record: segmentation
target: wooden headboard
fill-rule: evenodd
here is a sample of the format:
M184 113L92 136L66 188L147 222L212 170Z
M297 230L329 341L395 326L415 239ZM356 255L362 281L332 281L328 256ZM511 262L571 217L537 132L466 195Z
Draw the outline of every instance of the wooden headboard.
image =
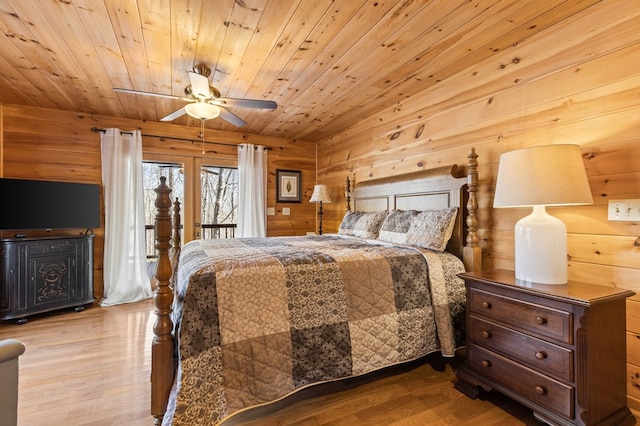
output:
M349 188L351 184L347 181L347 210L353 205L353 211L373 212L387 210L426 210L453 207L459 208L452 236L447 246L447 250L464 260L467 270L480 270L480 252L477 235L477 203L475 199L477 188L477 155L473 148L467 166L459 166L455 165L390 177L357 182L352 190Z

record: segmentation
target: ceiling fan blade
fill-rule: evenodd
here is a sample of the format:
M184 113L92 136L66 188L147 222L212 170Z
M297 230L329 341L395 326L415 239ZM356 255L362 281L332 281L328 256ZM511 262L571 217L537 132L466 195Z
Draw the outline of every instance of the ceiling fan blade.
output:
M220 113L219 117L238 127L241 127L247 124L244 120L239 117L231 112L227 110L223 107L220 108Z
M195 72L189 71L189 76L192 88L192 92L196 97L203 98L207 99L211 97L209 86L209 82L208 78Z
M179 100L188 100L183 97L171 95L161 94L152 92L138 91L129 89L117 88L113 88L114 91L124 93L135 94L140 95L160 97L165 98Z
M246 99L230 98L218 98L214 100L220 103L220 105L231 107L259 108L264 109L277 109L277 103L273 101L261 100Z
M173 112L161 119L161 121L171 121L176 119L180 117L185 114L186 114L186 111L184 107L181 108Z

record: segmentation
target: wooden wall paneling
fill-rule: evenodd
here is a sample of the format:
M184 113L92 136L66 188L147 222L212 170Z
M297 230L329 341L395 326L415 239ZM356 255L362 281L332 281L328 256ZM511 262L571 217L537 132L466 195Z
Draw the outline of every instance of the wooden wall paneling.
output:
M631 198L637 195L639 190L638 186L640 181L640 172L623 172L610 175L591 176L589 180L590 185L594 198L594 204L607 205L609 199L624 199ZM626 155L626 158L620 161L621 166L627 165L634 160L632 155ZM633 147L628 147L633 151Z
M627 386L627 392L628 396L634 400L639 401L640 399L640 366L627 363L627 375L628 379Z
M576 262L606 265L630 268L637 267L640 256L640 247L635 246L634 243L637 237L633 236L599 235L585 234L569 234L567 242L569 260Z
M568 271L569 279L572 280L600 285L630 289L640 295L640 282L638 278L639 271L638 268L627 268L608 265L602 265L586 263L581 263L569 261L568 263L569 267Z
M636 366L640 366L640 332L635 332L627 331L627 362Z

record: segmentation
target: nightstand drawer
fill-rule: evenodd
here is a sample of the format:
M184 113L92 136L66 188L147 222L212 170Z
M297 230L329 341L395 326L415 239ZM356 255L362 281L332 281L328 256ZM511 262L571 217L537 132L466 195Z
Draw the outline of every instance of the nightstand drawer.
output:
M488 350L473 344L468 349L467 356L470 367L500 383L525 398L557 414L570 419L574 418L574 388L539 373Z
M485 321L472 315L470 319L470 325L469 336L471 340L494 351L499 352L510 358L526 364L530 367L544 373L566 381L573 381L573 351L501 326L492 322Z
M543 306L471 288L469 292L469 308L471 313L504 323L508 323L510 327L517 328L527 331L542 337L548 337L569 344L573 344L572 321L572 313L558 310Z

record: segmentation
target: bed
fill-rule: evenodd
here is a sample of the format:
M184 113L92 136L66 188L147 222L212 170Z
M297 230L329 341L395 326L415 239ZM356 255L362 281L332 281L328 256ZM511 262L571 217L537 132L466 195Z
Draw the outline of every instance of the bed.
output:
M157 190L156 247L159 255L154 300L156 319L152 347L151 410L157 424L177 425L216 424L248 408L273 402L311 385L368 374L386 367L412 361L434 352L451 357L464 342L464 284L456 274L481 268L477 232L477 155L473 149L466 167L451 166L400 176L346 185L347 210L337 233L323 235L190 241L181 250L170 242L179 224L179 216L169 214L171 199L163 178Z

